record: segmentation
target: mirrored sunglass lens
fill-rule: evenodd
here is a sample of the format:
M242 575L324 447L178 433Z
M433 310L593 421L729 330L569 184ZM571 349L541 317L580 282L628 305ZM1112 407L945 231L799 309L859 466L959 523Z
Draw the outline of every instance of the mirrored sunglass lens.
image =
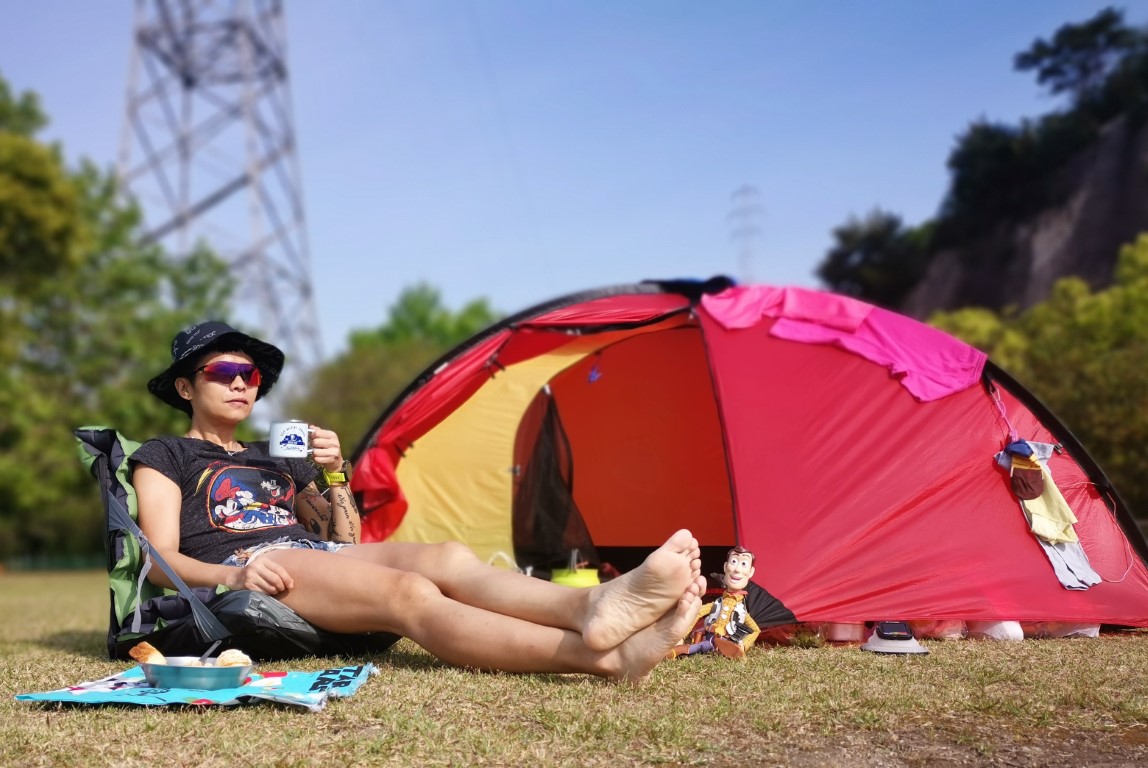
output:
M237 372L232 364L224 363L216 363L203 367L204 376L207 380L218 383L228 383L233 380Z
M204 376L210 381L218 383L229 384L238 374L250 386L258 386L261 382L261 376L257 367L250 364L222 362L208 365L203 368Z

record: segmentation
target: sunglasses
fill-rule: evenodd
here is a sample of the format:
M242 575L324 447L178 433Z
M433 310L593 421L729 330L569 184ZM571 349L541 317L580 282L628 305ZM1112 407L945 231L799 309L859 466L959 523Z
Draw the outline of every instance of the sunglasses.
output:
M202 371L206 380L212 382L229 385L233 382L236 376L240 376L247 386L258 387L261 383L261 372L255 364L224 361L216 361L196 369L196 373Z

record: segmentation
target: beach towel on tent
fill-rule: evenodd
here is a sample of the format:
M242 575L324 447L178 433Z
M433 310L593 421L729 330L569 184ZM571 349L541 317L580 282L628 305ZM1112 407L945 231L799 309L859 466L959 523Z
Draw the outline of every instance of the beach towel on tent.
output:
M349 635L328 632L313 626L273 596L249 590L189 588L151 546L137 524L136 492L128 480L128 458L139 445L107 427L85 427L75 430L81 459L97 479L102 493L105 518L105 540L111 604L107 640L109 659L128 659L130 648L146 640L167 655L200 655L214 640L222 640L221 648L238 647L253 658L263 660L318 655L331 655L385 652L399 637L388 633ZM164 590L146 579L151 567L160 567L178 589Z

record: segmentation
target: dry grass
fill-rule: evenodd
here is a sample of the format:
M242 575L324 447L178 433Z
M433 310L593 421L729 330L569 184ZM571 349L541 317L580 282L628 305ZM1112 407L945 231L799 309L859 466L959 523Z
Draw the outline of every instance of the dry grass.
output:
M15 702L11 694L49 689L110 674L127 665L106 660L103 643L107 607L102 574L11 574L0 578L0 652L9 695L0 708L0 765L234 766L241 765L680 765L725 766L773 765L910 766L955 765L1143 765L1148 759L1148 633L1123 633L1098 640L1050 640L1019 643L929 642L926 657L875 656L850 647L757 648L743 664L716 657L692 657L661 665L638 690L583 677L490 675L443 667L407 640L374 661L383 670L351 698L332 701L321 714L272 704L198 709L57 706ZM332 658L292 661L291 669L319 669L336 663Z

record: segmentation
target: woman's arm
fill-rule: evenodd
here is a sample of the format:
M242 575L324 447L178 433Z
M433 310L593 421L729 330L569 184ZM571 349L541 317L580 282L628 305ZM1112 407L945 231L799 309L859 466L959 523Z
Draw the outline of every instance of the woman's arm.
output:
M311 483L298 495L296 511L299 522L312 532L324 539L335 542L360 543L360 517L352 495L348 486L344 484L330 486L325 497L317 488L316 483Z
M296 514L301 524L320 537L335 542L360 543L360 516L349 486L344 482L331 483L324 497L314 482L307 485L297 496ZM337 433L310 425L313 431L311 441L313 451L312 459L324 472L340 472L345 465Z
M139 525L151 544L189 586L215 586L221 584L233 589L253 589L273 596L293 587L293 582L284 568L263 557L244 567L235 567L206 563L179 553L180 519L182 500L179 487L170 479L151 467L138 463L131 478L137 495ZM165 588L175 588L160 568L151 568L148 575L149 581Z

